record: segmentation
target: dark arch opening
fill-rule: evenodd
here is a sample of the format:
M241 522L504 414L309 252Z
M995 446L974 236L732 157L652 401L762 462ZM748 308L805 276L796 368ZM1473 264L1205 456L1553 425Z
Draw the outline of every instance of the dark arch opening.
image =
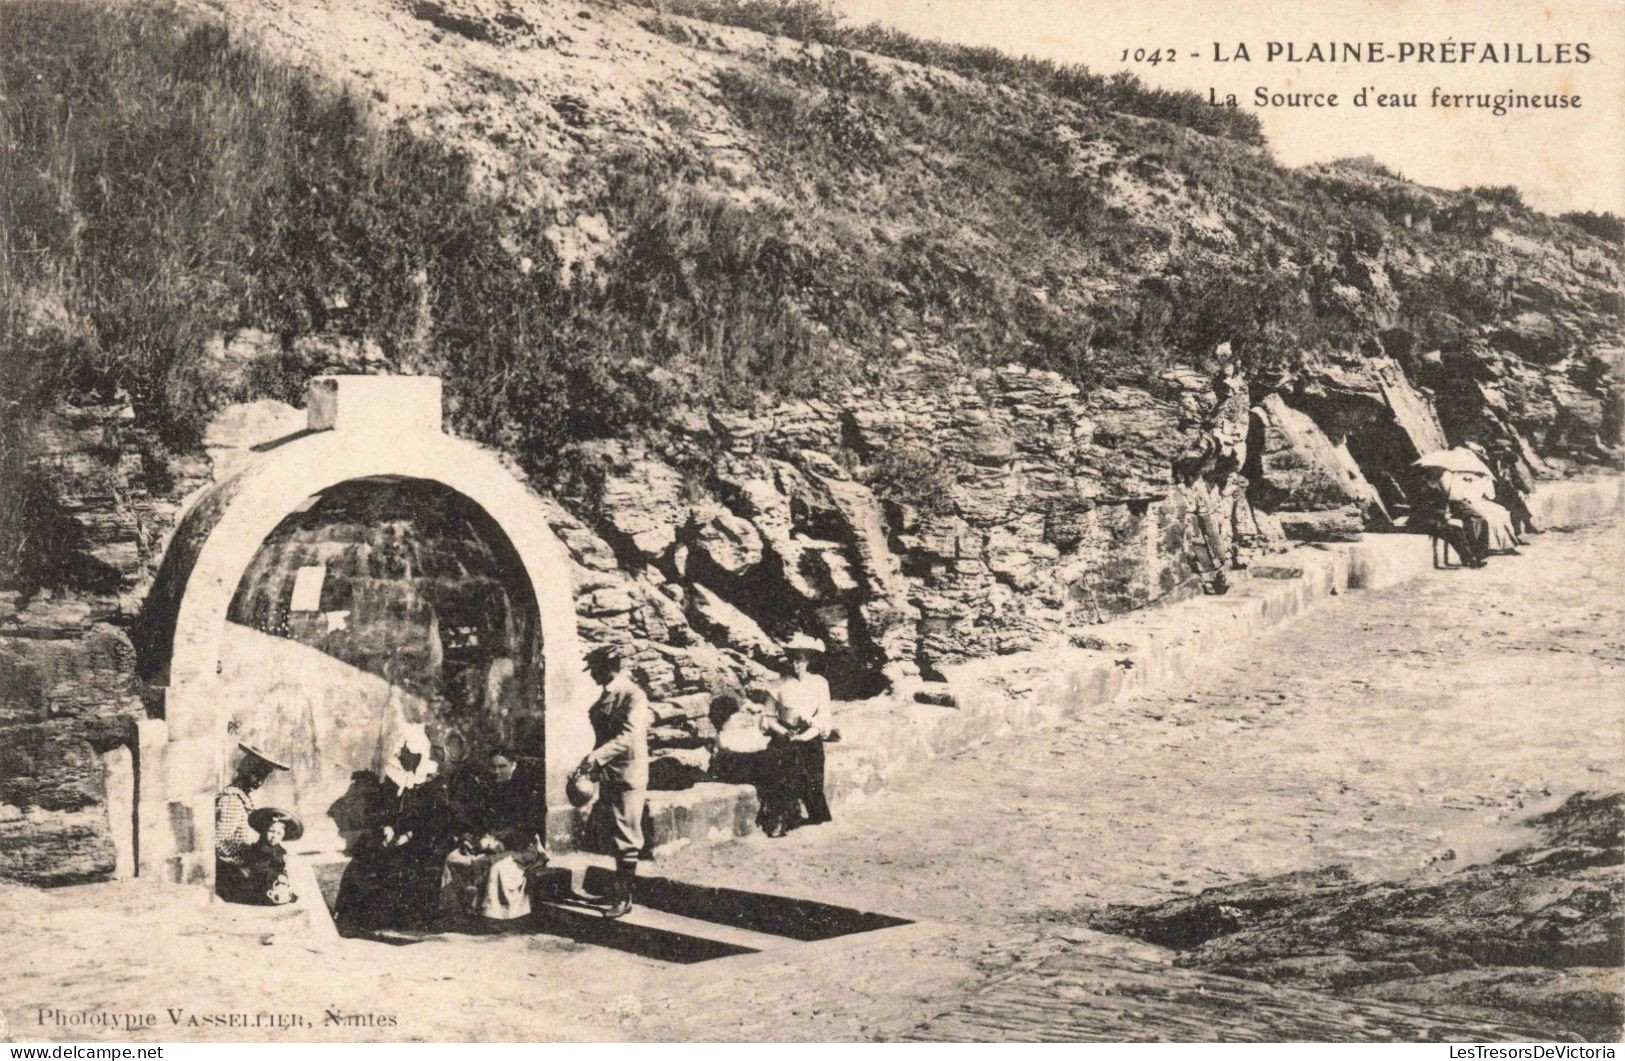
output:
M313 495L277 525L242 572L229 611L219 660L230 731L282 757L293 767L267 791L267 801L294 804L309 828L346 837L360 826L353 788L358 775L376 774L391 753L387 745L408 727L422 726L444 770L470 769L494 747L512 743L526 756L543 757L543 670L538 607L520 556L495 521L475 503L444 484L420 479L383 477L347 481Z

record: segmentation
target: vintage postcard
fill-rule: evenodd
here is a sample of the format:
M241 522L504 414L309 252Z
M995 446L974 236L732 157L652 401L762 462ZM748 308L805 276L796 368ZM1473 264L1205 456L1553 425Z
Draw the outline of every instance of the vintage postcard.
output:
M1556 1042L1572 1057L1612 1057L1625 1021L1625 444L1625 5L1619 0L1212 0L0 0L0 1036L19 1043L650 1042Z

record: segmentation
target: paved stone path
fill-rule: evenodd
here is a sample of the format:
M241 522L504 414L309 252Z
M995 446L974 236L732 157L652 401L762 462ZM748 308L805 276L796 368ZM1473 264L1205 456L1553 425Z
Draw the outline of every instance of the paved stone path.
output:
M34 1007L292 1011L315 1019L286 1038L894 1039L899 1038L1520 1038L1532 1033L1398 1006L1327 998L1168 968L1164 953L1077 930L1078 913L1107 903L1155 901L1241 878L1346 862L1366 877L1441 871L1482 858L1510 840L1514 820L1580 789L1625 788L1625 539L1618 520L1570 534L1551 534L1483 571L1452 570L1396 590L1348 595L1213 662L1205 673L1047 730L975 747L866 802L840 807L835 825L671 852L651 872L671 880L808 899L908 918L916 924L766 948L684 966L642 950L553 933L441 937L405 947L350 941L317 955L274 933L220 933L207 908L124 884L48 893L0 889L0 918L21 961L0 970L0 993L15 1029ZM321 1025L327 1010L389 1014L387 1026ZM242 1032L202 1026L186 1037L231 1040ZM121 1037L40 1029L47 1038Z
M1543 535L1521 556L1498 559L1484 571L1449 570L1410 586L1344 597L1218 660L1191 681L1132 697L1049 731L975 748L841 816L831 827L680 852L661 869L670 875L765 891L803 894L960 925L1042 925L1056 912L1111 903L1153 901L1244 878L1345 862L1368 878L1443 871L1484 858L1510 841L1516 820L1577 790L1625 786L1625 539L1615 521L1571 533ZM1323 1005L1303 1019L1324 1020L1326 1038L1354 1037ZM978 955L971 979L998 975L999 961Z
M1153 899L1242 877L1342 862L1371 877L1409 872L1452 851L1462 861L1499 838L1493 827L1519 810L1556 801L1572 791L1620 783L1625 729L1625 545L1616 522L1570 534L1545 534L1524 556L1501 558L1481 572L1452 569L1420 584L1342 598L1218 660L1193 681L1128 698L1049 731L975 748L845 814L834 827L681 852L668 862L674 874L703 873L762 888L876 895L887 881L929 917L981 920L991 894L1002 911Z

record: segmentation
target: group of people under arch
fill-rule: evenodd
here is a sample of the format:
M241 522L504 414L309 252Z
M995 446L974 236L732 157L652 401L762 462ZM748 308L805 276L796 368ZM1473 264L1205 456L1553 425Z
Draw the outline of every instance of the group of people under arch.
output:
M545 808L540 767L506 744L492 747L471 768L442 771L443 756L421 725L404 725L388 743L383 767L369 781L364 820L353 832L333 914L342 931L431 927L468 920L511 921L531 913L533 871L544 865ZM710 714L716 727L712 777L756 785L760 798L759 824L768 837L832 820L824 791L824 743L840 738L831 724L828 681L812 671L824 645L800 634L786 645L784 671L778 680L753 686L744 697L717 696ZM588 653L586 667L601 691L589 710L595 746L577 765L566 786L577 806L593 803L587 818L589 844L615 856L613 883L600 901L604 915L618 918L630 911L638 862L649 855L647 799L650 776L649 732L655 720L648 698L618 647L605 644ZM290 810L256 806L254 792L286 765L256 746L244 744L233 782L216 799L216 891L227 901L275 905L297 901L299 892L285 844L299 840L304 824Z

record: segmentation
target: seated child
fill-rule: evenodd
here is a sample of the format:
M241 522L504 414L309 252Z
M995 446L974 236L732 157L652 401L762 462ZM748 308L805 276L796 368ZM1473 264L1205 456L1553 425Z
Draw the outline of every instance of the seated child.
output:
M285 905L298 899L291 887L287 872L287 854L282 844L284 840L297 840L302 833L302 824L294 815L275 808L264 808L251 812L249 825L260 833L260 838L244 855L245 867L249 878L247 888L251 901L272 905Z

